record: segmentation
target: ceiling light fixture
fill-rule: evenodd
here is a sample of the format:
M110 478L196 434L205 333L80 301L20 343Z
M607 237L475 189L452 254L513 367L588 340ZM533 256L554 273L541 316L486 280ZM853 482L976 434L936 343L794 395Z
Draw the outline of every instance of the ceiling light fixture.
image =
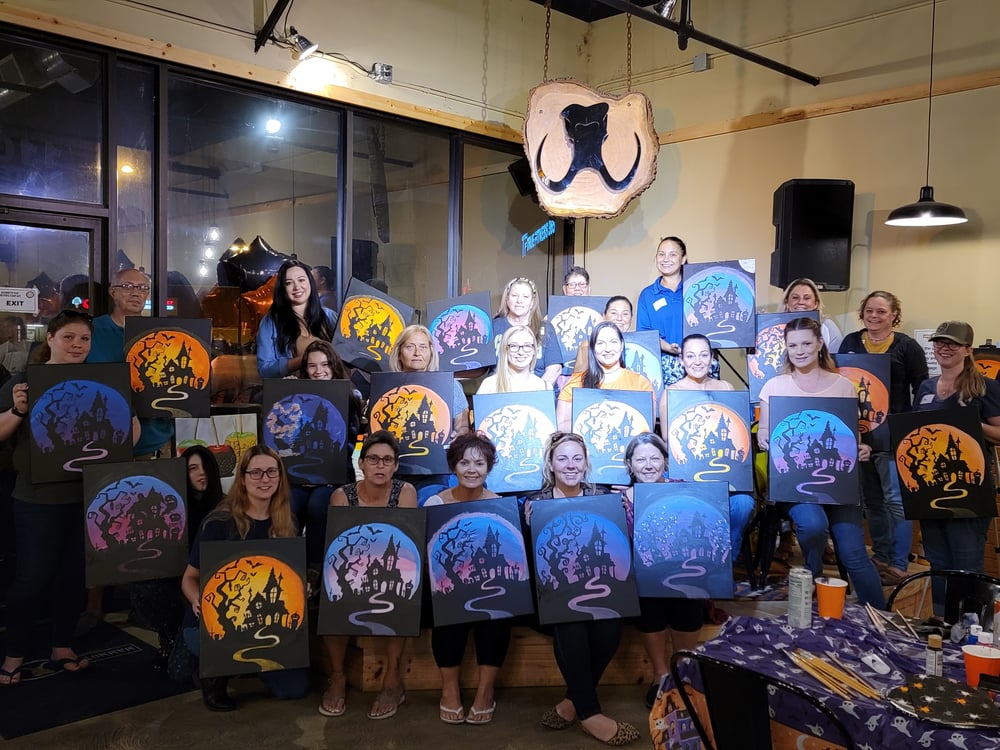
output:
M288 41L293 45L299 61L305 60L318 50L318 44L313 43L303 35L299 34L294 26L289 27L290 34Z
M902 206L891 211L884 224L892 226L915 227L945 226L965 223L969 220L963 210L957 206L936 201L934 195L934 189L930 184L929 175L931 144L931 118L933 94L934 56L934 45L936 21L936 0L932 1L932 11L930 58L930 68L927 107L927 137L925 183L920 192L920 196L917 202Z

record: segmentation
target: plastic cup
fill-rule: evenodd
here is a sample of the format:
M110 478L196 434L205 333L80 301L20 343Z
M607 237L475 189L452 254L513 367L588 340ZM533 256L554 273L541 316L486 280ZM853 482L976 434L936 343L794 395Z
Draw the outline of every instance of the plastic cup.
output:
M963 646L963 650L966 672L966 678L967 684L973 687L978 687L981 675L1000 676L1000 649L977 644Z
M842 619L847 589L847 581L838 578L828 577L820 577L815 579L819 616L829 618Z

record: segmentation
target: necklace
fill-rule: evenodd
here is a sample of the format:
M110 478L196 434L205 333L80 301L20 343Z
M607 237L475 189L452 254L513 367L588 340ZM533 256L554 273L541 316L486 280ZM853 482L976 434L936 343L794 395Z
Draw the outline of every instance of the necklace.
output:
M865 334L869 341L873 343L879 343L884 341L888 339L894 333L891 329L886 335L879 338L874 337L871 332L866 329Z

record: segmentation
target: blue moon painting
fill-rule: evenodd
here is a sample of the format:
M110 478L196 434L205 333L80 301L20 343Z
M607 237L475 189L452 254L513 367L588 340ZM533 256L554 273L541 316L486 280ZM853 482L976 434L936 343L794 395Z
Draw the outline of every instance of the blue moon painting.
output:
M484 365L481 353L492 339L492 322L482 309L470 305L460 304L449 308L436 317L429 327L434 347L440 356L457 369L474 369Z
M324 559L323 574L325 592L328 600L333 601L352 596L360 597L388 595L392 598L411 599L418 590L418 582L422 573L420 552L412 540L399 527L377 523L367 523L346 529L328 545Z
M33 405L31 411L31 428L33 440L43 453L65 451L71 446L82 446L88 443L118 438L131 440L131 420L129 404L121 394L114 389L97 382L86 380L73 380L58 384L45 391Z
M432 593L446 593L455 588L453 575L463 582L471 580L474 574L474 551L485 546L488 535L494 539L498 552L502 552L506 560L515 570L516 580L527 580L528 565L521 531L506 519L493 513L461 513L451 518L428 537L432 540L428 545L428 559L430 582ZM452 527L464 537L460 540L452 539L448 532ZM459 549L464 549L464 554L455 555L451 554L457 540ZM452 561L447 570L443 564L447 561Z
M565 513L543 526L538 535L539 547L572 536L576 542L567 546L564 554L551 558L541 555L535 556L539 580L558 580L564 577L569 584L582 583L595 574L585 563L584 559L592 547L603 549L598 554L606 557L613 564L607 571L607 575L622 581L627 579L631 570L631 551L628 539L614 523L600 515L583 513Z
M264 443L279 453L286 462L288 472L292 479L303 483L324 484L328 481L321 468L331 455L341 451L347 438L347 426L338 409L328 400L315 395L301 393L284 397L275 403L263 419L263 435Z
M182 539L186 524L186 514L183 501L176 490L169 484L161 479L145 475L137 475L111 483L100 490L88 507L86 528L89 541L95 550L102 551L123 545L161 540L176 541Z

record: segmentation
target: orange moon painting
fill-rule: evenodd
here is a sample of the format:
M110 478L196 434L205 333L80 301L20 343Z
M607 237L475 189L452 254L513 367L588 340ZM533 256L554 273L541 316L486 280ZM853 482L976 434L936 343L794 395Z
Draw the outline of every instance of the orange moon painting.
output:
M207 385L210 372L210 361L208 353L198 339L182 331L167 329L162 329L143 336L132 345L126 356L129 367L131 389L138 394L148 386L161 387L177 384L198 391Z
M452 432L452 420L448 404L433 390L420 386L403 385L390 390L377 399L371 408L371 431L385 429L392 433L405 443L427 441L444 445Z
M948 424L929 424L921 427L907 434L900 442L896 450L895 458L900 478L912 492L920 487L935 486L940 487L959 478L965 481L970 477L978 477L978 484L982 484L986 475L986 466L984 453L978 441L968 434ZM954 476L959 468L964 477Z
M862 411L862 415L859 419L859 429L861 433L871 432L880 426L887 418L889 407L889 393L884 384L869 371L855 367L844 366L838 368L839 374L851 380L859 391L859 406ZM862 381L867 393L867 399L862 393Z
M276 558L263 555L253 555L235 560L222 566L203 584L201 600L201 616L208 634L213 638L220 638L229 631L242 629L250 614L251 602L259 595L269 596L272 577L278 588L278 597L283 602L289 622L279 624L287 629L299 629L305 620L305 583L289 565ZM225 629L221 621L224 617L231 626Z
M346 300L339 319L339 332L346 339L352 339L366 345L368 351L377 361L385 358L404 327L404 323L397 310L380 298L368 296L355 296Z
M726 432L734 450L744 456L750 456L750 436L741 418L731 409L720 404L703 403L684 409L670 423L668 437L669 448L672 458L682 464L693 458L697 460L707 460L712 458L710 445L712 436Z

